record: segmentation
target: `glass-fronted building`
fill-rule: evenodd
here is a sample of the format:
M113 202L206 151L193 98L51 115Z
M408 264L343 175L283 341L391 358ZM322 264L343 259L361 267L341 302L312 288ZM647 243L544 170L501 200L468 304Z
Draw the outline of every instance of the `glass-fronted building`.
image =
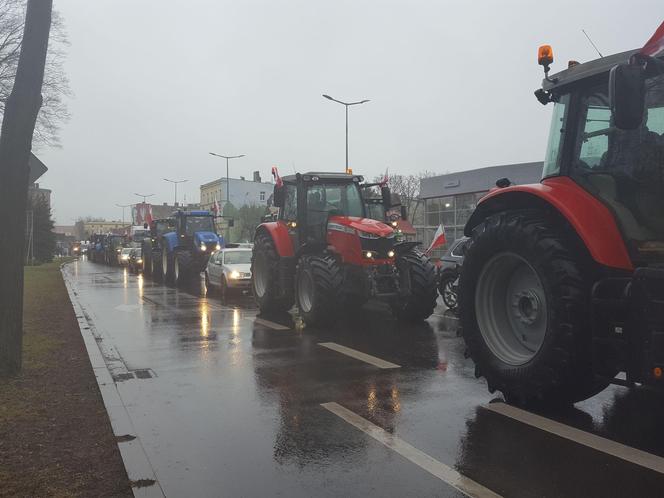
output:
M442 223L445 229L448 245L456 239L462 236L465 225L480 199L494 186L496 181L502 178L507 178L514 184L538 183L541 177L543 162L524 163L495 166L442 175L423 179L420 188L420 198L424 203L424 225L417 225L417 239L423 242L425 247L430 244L436 229ZM447 247L433 251L432 257L441 257Z

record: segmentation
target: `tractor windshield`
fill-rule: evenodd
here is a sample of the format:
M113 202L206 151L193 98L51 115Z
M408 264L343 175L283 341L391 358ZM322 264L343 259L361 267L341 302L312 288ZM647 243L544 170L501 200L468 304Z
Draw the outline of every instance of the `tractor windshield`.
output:
M214 232L214 226L212 217L208 216L187 216L186 221L186 225L185 227L187 235L193 235L197 232Z
M613 211L634 255L640 261L656 259L664 261L664 251L661 243L664 239L664 75L659 75L646 80L646 115L641 127L635 130L620 130L612 126L606 82L585 91L582 95L572 176L589 191L603 200Z
M324 184L314 184L307 189L307 205L308 211L319 212L324 212L333 215L364 217L364 203L358 185L354 183L341 183L339 184L328 183Z

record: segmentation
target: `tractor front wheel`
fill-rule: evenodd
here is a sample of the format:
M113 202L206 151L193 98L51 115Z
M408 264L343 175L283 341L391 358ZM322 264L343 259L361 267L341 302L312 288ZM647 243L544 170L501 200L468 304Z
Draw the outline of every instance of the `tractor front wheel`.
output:
M509 402L520 404L566 405L590 397L605 388L609 381L597 379L593 374L591 363L590 306L591 269L593 264L582 245L570 228L535 210L514 210L492 215L474 230L460 279L460 321L468 351L476 366L476 376L485 376L490 391L501 390Z
M405 296L393 303L393 309L397 318L411 322L423 321L433 314L436 304L438 294L436 283L436 271L434 266L426 256L417 250L411 250L398 256L396 264L399 271L401 288L405 292Z
M162 250L162 265L161 263L162 270L162 281L167 284L173 283L173 275L174 259L172 253L169 253L168 248L164 247Z
M252 288L257 304L262 312L286 312L293 306L293 295L291 289L280 289L279 276L280 257L277 252L272 238L266 233L259 233L256 237L251 262Z
M192 256L189 252L180 250L176 252L174 259L173 274L173 279L176 286L181 287L186 285L192 275Z
M341 269L334 257L330 255L305 255L300 258L297 266L295 287L296 301L301 315L305 323L309 325L316 325L329 324L339 318L338 310L342 299L341 292L343 277Z

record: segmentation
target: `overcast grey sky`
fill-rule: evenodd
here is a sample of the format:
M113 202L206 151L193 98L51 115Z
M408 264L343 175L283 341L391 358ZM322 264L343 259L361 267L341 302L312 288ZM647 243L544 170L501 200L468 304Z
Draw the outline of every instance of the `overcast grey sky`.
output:
M519 1L348 1L94 0L54 0L64 19L70 40L66 67L74 94L69 104L72 119L62 130L62 148L36 151L51 170L39 181L53 192L54 214L58 224L71 224L79 216L99 216L119 220L122 211L113 205L137 202L134 192L155 193L154 202L173 201L173 188L162 177L190 180L178 190L191 202L199 202L199 185L225 174L225 163L207 152L248 155L231 163L231 176L249 176L256 169L267 179L272 165L278 165L282 174L308 170L344 170L344 108L321 97L324 92L342 100L372 100L350 111L350 163L355 172L371 177L383 173L388 166L391 173L442 172L543 159L551 108L542 107L532 95L543 77L535 58L538 44L552 44L556 59L552 71L562 70L570 59L585 61L598 57L581 32L584 27L605 55L641 46L664 19L663 1L558 1L554 3Z

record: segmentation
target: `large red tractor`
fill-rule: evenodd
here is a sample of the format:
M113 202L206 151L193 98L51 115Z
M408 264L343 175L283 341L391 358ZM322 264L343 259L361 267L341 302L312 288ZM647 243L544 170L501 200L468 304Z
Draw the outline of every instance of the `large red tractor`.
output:
M437 298L434 266L418 248L416 242L397 242L393 228L383 222L367 218L361 176L343 173L300 173L279 180L274 190L274 205L280 208L278 220L261 224L256 231L252 262L252 283L255 296L261 311L287 311L295 302L306 324L319 324L332 321L348 310L362 306L371 297L387 301L399 318L413 321L426 319L432 314ZM389 188L383 187L382 196L386 204L390 204Z
M571 63L568 69L550 77L547 70L553 58L550 46L541 47L539 61L546 70L542 88L535 93L541 104L553 103L553 117L541 184L514 186L506 179L498 180L496 188L481 200L464 231L472 240L467 250L460 282L460 320L468 352L476 364L476 375L485 377L490 391L500 390L511 403L559 405L582 400L599 392L610 383L664 385L664 64L661 58L664 35L664 24L643 49L614 55L583 64Z

